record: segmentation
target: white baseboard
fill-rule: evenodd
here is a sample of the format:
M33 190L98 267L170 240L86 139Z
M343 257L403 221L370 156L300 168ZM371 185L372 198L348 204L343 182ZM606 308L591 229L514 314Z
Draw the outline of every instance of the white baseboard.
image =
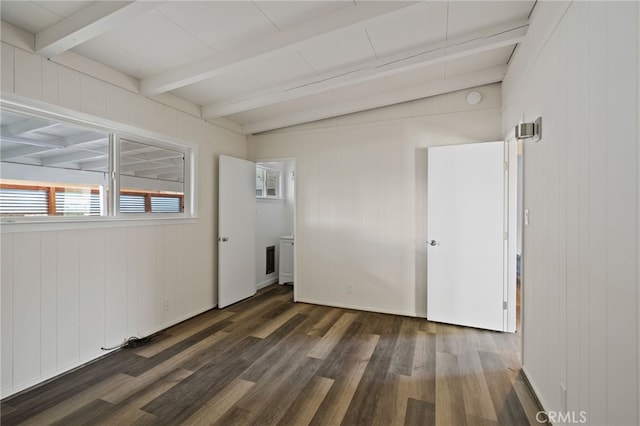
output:
M278 282L278 276L271 278L256 284L256 289L259 290L270 285Z
M363 306L329 302L323 301L298 298L294 301L299 302L313 304L318 305L334 307L348 309L386 314L390 314L402 316L424 318L424 317L419 316L414 312L409 312L393 310L374 308Z
M529 375L525 366L522 366L521 370L526 383L528 386L541 409L541 410L546 412L546 405L541 397L541 395L534 383L531 379Z

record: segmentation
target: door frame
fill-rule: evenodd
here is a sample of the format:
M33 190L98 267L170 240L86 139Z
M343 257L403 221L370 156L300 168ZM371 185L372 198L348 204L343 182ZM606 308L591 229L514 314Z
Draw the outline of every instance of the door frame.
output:
M294 274L293 297L294 302L298 302L298 289L300 284L299 277L298 258L299 238L297 222L298 202L298 178L299 174L298 170L297 157L265 157L263 158L253 158L249 161L256 163L269 162L287 162L292 161L295 174L294 185L294 201L293 206L294 210L293 214L294 252Z
M515 173L509 173L509 196L515 198L509 201L510 208L516 208L508 218L508 220L515 218L515 222L510 222L515 231L515 242L511 244L511 236L509 239L510 243L507 255L512 257L515 266L518 247L517 238L520 237L520 296L518 301L517 294L517 286L514 298L516 303L520 302L520 313L519 318L516 311L516 322L519 320L520 348L520 362L523 363L524 346L525 342L524 338L525 324L526 319L524 307L526 302L524 295L524 288L525 248L526 224L524 218L525 207L524 202L525 189L524 180L524 165L525 145L524 141L516 139L513 125L504 137L505 145L505 149L508 150L508 158L511 169L513 160L515 163ZM522 161L518 162L519 157L522 157ZM517 226L520 222L521 226Z

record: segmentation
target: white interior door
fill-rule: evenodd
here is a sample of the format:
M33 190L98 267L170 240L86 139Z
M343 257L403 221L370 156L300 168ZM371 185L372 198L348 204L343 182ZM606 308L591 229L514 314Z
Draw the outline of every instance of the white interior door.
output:
M505 189L504 142L493 142L428 148L428 229L427 315L429 320L447 323L501 331L505 330L505 242L504 237L505 219Z
M255 163L249 161L221 155L219 159L219 195L218 240L218 306L222 308L256 294L255 273L256 264L255 235L255 221L256 207L255 188L256 182Z

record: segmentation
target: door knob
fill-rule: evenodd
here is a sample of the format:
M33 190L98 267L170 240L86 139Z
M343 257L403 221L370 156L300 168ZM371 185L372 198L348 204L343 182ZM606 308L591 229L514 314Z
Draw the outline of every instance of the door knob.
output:
M430 240L429 243L431 246L436 246L437 243L436 240Z

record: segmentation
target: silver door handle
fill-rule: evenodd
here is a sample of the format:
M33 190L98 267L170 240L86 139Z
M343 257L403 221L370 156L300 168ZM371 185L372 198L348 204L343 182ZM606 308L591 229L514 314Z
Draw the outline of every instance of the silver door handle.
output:
M432 246L436 246L437 244L436 240L430 240L429 243Z
M227 237L221 237L220 236L219 241L224 242L226 242L230 239Z

